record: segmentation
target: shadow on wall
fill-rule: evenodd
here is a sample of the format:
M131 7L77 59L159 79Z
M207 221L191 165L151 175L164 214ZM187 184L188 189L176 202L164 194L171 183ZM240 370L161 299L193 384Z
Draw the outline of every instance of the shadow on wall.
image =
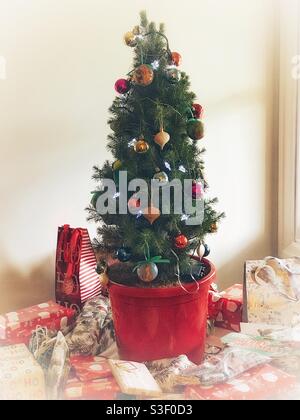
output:
M0 313L4 313L17 310L26 307L44 302L54 298L55 272L55 265L54 256L52 255L35 264L27 273L19 271L15 266L8 266L2 269L0 273Z
M220 290L223 290L237 283L243 283L244 279L244 265L247 260L256 260L263 259L268 256L261 253L260 251L263 238L257 238L253 243L246 247L238 254L233 257L228 263L221 266L217 268L217 285L218 283L218 279L225 279L220 286ZM233 260L238 261L240 265L239 269L242 274L236 278L236 264L231 263Z

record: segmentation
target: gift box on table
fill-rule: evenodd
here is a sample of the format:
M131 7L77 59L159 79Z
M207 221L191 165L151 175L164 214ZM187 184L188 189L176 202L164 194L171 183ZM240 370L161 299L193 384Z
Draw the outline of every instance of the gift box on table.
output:
M240 330L240 323L242 322L243 300L243 284L236 284L219 293L215 285L212 285L211 289L209 293L208 312L209 318L215 321L214 325L219 328L223 328L239 332Z
M81 228L71 228L68 224L58 228L57 248L56 255L56 301L64 306L75 308L79 313L82 306L87 300L100 294L101 290L101 285L99 277L95 270L97 264L95 255L87 229Z
M296 385L296 378L280 370L269 365L265 365L251 369L238 377L228 382L208 387L198 385L186 387L185 394L186 399L195 400L262 400L279 396L283 393L293 389Z
M0 400L42 400L46 399L45 384L44 372L27 348L24 344L16 344L18 345L0 347Z
M58 331L72 324L76 313L73 309L61 306L51 300L47 302L32 306L15 312L11 312L0 316L0 344L4 345L22 343L28 344L32 333L37 327L47 327L49 330Z

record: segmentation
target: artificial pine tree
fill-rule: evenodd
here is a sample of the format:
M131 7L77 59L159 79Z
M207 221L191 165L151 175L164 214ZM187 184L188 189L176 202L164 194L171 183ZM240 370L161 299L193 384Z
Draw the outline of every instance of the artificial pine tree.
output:
M191 279L192 265L191 255L196 251L200 258L208 255L209 249L205 243L205 235L217 232L218 222L225 214L216 212L213 208L218 199L208 199L206 196L208 185L204 176L204 163L201 156L206 150L200 146L204 134L201 105L194 103L196 96L190 89L189 77L179 67L181 63L181 57L179 53L171 51L161 23L158 30L153 22L148 22L145 12L141 12L141 24L124 35L125 44L134 49L134 66L126 78L117 80L115 87L118 94L110 109L111 117L108 122L112 131L108 138L108 149L115 159L111 162L106 161L101 169L95 165L93 178L100 184L94 193L88 210L89 218L100 224L98 228L99 239L95 241L95 246L98 251L114 254L120 262L111 268L108 276L116 281L138 285L161 286ZM203 200L204 217L202 223L197 225L186 223L193 214L176 214L172 200L170 214L165 214L162 208L158 208L153 205L150 194L148 204L144 208L134 192L128 192L126 198L129 207L135 207L139 210L134 214L100 214L97 210L97 201L104 191L101 185L102 179L112 179L119 188L119 175L126 170L128 183L137 178L145 180L150 189L151 180L156 179L163 190L174 180L194 180L190 192L194 200ZM124 199L118 191L111 199L116 201L116 209L120 209L120 200ZM183 201L186 190L181 197Z

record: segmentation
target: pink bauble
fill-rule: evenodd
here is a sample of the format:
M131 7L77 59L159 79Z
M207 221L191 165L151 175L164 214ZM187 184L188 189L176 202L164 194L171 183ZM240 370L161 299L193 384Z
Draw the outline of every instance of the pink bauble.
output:
M194 199L198 199L202 198L204 194L204 190L203 186L201 182L194 182L192 186L192 198Z
M118 79L115 84L115 90L120 94L124 94L128 92L130 88L130 82L128 80L124 79Z

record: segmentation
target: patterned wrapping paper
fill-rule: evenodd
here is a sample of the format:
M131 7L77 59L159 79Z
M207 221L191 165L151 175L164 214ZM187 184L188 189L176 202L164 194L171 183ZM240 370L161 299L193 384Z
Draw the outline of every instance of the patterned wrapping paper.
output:
M0 400L45 400L46 396L44 372L24 344L19 344L11 346L0 347Z
M222 384L207 387L196 385L198 386L190 386L186 387L185 394L186 399L191 400L261 400L279 397L285 393L294 389L296 385L296 378L276 368L269 365L265 365L263 366L254 368L244 373L237 378Z
M93 356L72 356L70 361L74 374L80 381L85 382L98 379L112 377L112 372L107 359L101 357Z
M28 344L32 333L37 327L45 327L56 332L65 328L73 323L75 316L75 310L61 306L52 301L48 301L48 302L40 304L17 311L8 313L0 316L0 344L4 345L21 343Z
M55 284L56 300L60 304L74 308L79 312L85 302L89 299L99 295L101 292L101 285L99 277L95 270L97 263L94 251L89 236L88 230L84 228L72 228L68 225L62 225L58 230L56 257L56 280Z
M240 324L242 320L243 302L243 284L236 284L222 292L218 292L216 285L212 285L212 287L209 293L208 310L208 314L209 318L215 320L215 326L221 328L227 329L239 332L240 330Z
M245 266L245 276L244 280L245 300L243 319L248 322L255 323L262 323L286 326L288 327L300 325L300 258L280 259L273 257L267 257L263 260L254 260L246 261Z
M68 400L111 400L117 399L120 392L120 389L116 381L113 377L108 378L104 378L91 381L87 382L82 382L75 378L69 380L67 384L65 389L65 393L64 397Z

